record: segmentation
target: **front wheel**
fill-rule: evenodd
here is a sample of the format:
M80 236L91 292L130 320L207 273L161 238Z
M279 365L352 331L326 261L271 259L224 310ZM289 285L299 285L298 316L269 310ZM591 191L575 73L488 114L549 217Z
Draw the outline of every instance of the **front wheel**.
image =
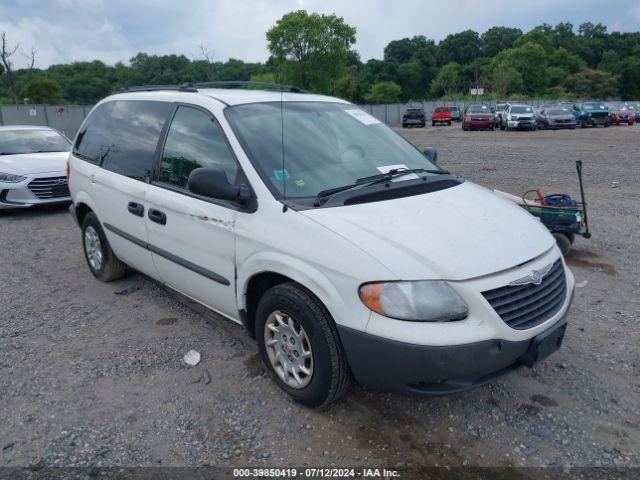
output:
M92 274L101 281L108 282L121 278L127 271L127 265L116 257L110 246L96 215L90 211L84 218L82 226L82 240L85 257Z
M260 300L256 314L256 336L261 357L267 371L278 386L297 402L310 407L323 407L337 400L346 390L351 380L351 376L334 322L326 308L308 291L292 283L285 283L276 286L266 292Z

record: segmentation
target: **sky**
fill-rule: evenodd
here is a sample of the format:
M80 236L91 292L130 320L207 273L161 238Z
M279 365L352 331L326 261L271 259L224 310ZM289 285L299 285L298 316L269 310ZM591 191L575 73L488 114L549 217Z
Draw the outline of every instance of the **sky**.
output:
M30 52L32 45L36 50L36 66L43 69L52 64L99 59L110 65L120 60L125 63L138 52L153 54L183 54L192 59L200 57L200 45L204 45L217 61L224 61L231 57L249 61L265 61L268 57L265 33L285 13L299 9L326 14L335 13L357 29L356 49L363 60L382 57L384 46L391 40L420 35L439 41L449 34L471 29L482 32L494 25L517 27L525 31L544 22L552 24L569 21L576 26L586 21L603 23L611 31L640 31L640 0L308 0L0 0L0 31L5 31L11 43L21 42L23 53ZM16 67L26 66L27 58L16 56Z

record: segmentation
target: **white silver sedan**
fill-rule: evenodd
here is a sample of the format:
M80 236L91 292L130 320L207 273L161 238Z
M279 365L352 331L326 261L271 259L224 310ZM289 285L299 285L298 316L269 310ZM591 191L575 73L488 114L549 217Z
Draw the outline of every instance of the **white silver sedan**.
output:
M71 143L63 134L51 128L42 126L1 126L0 131L0 209L21 208L45 204L71 202L66 173L66 163Z

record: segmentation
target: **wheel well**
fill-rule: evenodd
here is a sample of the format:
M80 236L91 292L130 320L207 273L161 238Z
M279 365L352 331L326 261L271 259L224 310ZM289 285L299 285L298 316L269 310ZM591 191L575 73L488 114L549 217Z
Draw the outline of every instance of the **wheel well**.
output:
M253 276L249 281L246 293L246 313L244 322L248 333L251 338L255 338L255 318L257 307L262 296L269 289L281 283L294 282L291 278L274 272L263 272Z
M76 213L76 217L79 225L82 227L83 221L85 217L88 213L92 211L90 207L83 203L79 203L76 207L75 211Z

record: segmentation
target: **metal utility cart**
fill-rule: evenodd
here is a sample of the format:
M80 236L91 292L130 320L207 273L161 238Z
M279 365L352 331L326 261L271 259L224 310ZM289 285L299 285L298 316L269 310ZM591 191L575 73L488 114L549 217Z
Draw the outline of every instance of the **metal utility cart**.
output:
M543 196L539 190L531 190L523 194L521 206L540 219L542 223L546 226L556 239L559 247L564 255L568 253L577 234L589 239L591 235L589 228L587 213L587 205L585 198L582 177L582 160L577 160L576 165L580 189L581 202L576 202L567 194L554 194ZM528 198L533 193L536 199Z

